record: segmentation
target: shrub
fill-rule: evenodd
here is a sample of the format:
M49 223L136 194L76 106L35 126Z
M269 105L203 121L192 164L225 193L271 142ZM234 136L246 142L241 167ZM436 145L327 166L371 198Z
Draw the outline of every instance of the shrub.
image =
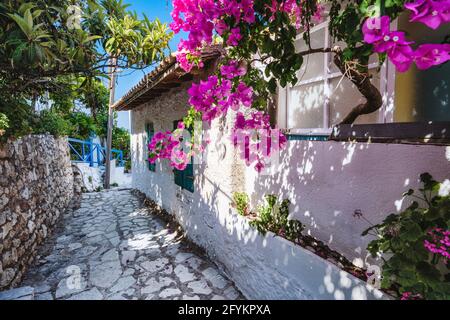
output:
M6 115L2 113L0 113L0 136L4 135L5 131L9 128L9 123L8 119Z
M125 162L125 172L128 173L131 171L131 159L126 159Z
M383 278L381 284L382 288L396 288L402 297L420 297L426 299L448 299L450 295L450 277L448 260L450 252L449 230L450 222L450 197L448 193L449 181L442 183L435 181L430 174L424 173L420 177L423 186L418 193L411 189L404 193L404 195L415 199L409 207L399 214L391 214L385 218L383 222L372 226L363 232L362 236L370 234L378 238L370 242L367 249L374 256L381 256L383 260L382 273ZM391 257L385 260L386 253Z
M53 135L57 137L68 135L71 127L70 122L64 119L64 117L55 112L53 112L50 110L43 110L39 115L35 124L33 128L33 133L38 134L49 134Z
M249 198L247 194L246 193L238 192L234 192L233 195L234 206L240 215L245 216L249 214L250 213L249 206Z
M258 207L258 218L250 223L260 232L264 234L268 231L270 231L289 240L294 242L298 240L305 226L300 221L289 219L289 208L290 200L284 199L280 204L276 195L266 195L265 197L267 205Z
M3 115L0 121L0 130L3 131L0 135L0 143L4 143L9 138L17 138L27 134L32 133L32 126L33 114L31 109L23 99L11 97L5 97L4 95L0 95L0 113Z

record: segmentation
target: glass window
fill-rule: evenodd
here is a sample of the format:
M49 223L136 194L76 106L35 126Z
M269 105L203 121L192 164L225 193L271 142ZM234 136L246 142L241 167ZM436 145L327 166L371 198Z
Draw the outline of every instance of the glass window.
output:
M289 103L287 123L289 128L323 128L323 123L324 109L323 107L325 102L324 85L323 81L320 82L298 86L291 88L289 91L288 103Z
M329 84L330 96L329 100L330 108L330 121L331 125L339 124L350 111L354 107L361 103L365 103L365 99L352 82L348 78L342 76L330 79ZM354 123L359 124L377 123L379 112L374 112L370 114L359 116ZM380 74L372 70L370 73L372 77L372 83L380 90Z
M365 101L361 94L348 78L343 77L339 70L332 61L333 55L329 53L319 53L305 56L303 65L298 73L298 84L286 89L287 99L286 126L291 129L327 129L339 123L350 111L355 106ZM328 33L327 21L311 30L311 48L328 48L334 46ZM375 55L370 58L369 67L373 76L372 82L380 89L380 78L375 69L377 65L377 58ZM358 117L355 123L374 123L378 121L379 111ZM308 50L301 34L296 41L296 48L298 52ZM343 43L335 43L339 46Z

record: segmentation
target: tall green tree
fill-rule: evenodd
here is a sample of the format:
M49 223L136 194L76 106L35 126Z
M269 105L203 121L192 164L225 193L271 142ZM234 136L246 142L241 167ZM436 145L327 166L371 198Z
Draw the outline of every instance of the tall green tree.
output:
M151 21L146 17L139 19L136 14L127 10L128 5L123 4L123 0L80 0L76 1L66 0L36 0L32 1L18 0L8 0L0 3L0 76L3 89L31 97L40 95L44 92L55 91L61 88L54 84L58 76L75 75L89 78L107 76L110 53L117 55L117 65L119 69L140 68L149 66L160 61L168 47L168 42L172 36L166 25L157 20Z

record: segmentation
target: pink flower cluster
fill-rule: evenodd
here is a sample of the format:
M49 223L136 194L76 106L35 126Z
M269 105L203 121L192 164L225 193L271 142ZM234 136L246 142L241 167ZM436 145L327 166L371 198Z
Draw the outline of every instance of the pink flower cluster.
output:
M187 133L183 122L179 122L178 127L174 132L167 131L165 132L159 132L154 135L148 146L150 152L149 161L151 163L155 163L159 159L166 159L170 160L170 165L179 170L184 170L189 162L190 162L194 147L190 141L185 141L184 134ZM188 153L184 151L183 147L188 149Z
M220 67L220 76L213 75L197 84L194 83L188 91L190 103L196 111L201 113L203 121L210 123L218 117L226 115L229 110L239 111L242 106L250 111L250 118L246 119L242 112L238 111L232 136L234 144L240 148L242 157L248 166L253 165L258 172L264 168L265 164L264 158L270 156L273 151L284 147L286 143L286 138L279 130L270 128L269 116L259 111L250 110L253 100L253 89L242 82L235 84L235 80L246 73L246 68L242 66L237 61L233 60ZM193 146L188 141L184 142L179 131L185 129L182 121L174 132L156 133L149 145L151 156L149 160L152 164L158 159L169 159L171 166L183 171L193 154L203 151L202 146ZM183 144L189 148L190 152L184 152L182 148ZM247 143L238 143L242 140Z
M402 296L401 296L400 300L419 300L423 299L421 295L419 294L414 294L411 292L403 292Z
M202 47L212 43L214 31L226 39L226 44L230 46L238 46L243 37L241 31L240 24L254 24L256 17L254 6L254 0L173 0L173 10L171 14L173 21L170 26L172 30L176 33L183 31L188 33L188 38L179 42L177 59L183 69L189 72L194 65L198 65L201 61L198 59ZM288 13L296 21L297 27L301 26L302 7L297 0L286 0L282 1L272 0L271 5L266 5L267 12L270 16L269 20L273 20L277 11ZM313 17L317 22L321 21L324 8L321 4L317 4L317 10ZM231 22L227 23L225 18L233 17Z
M286 144L287 140L284 134L277 128L271 128L269 116L261 111L252 110L247 118L242 112L237 112L232 138L234 145L238 147L240 156L245 162L247 166L253 166L260 173L266 165L265 159L271 156L273 151L276 151L284 148Z
M295 20L297 28L300 28L301 24L302 12L302 5L301 7L302 2L299 4L297 0L287 0L280 3L280 2L276 0L272 0L271 4L264 6L268 9L270 16L269 21L273 21L275 18L275 14L279 11L287 13L291 17ZM322 14L325 8L321 4L317 3L317 10L313 16L315 22L321 22L322 18Z
M417 0L406 4L404 6L411 11L410 21L413 22L415 21L420 22L428 26L429 28L436 29L442 24L450 22L450 0Z
M390 19L387 15L379 18L367 18L362 29L364 36L364 42L374 45L374 51L378 53L386 53L389 58L399 72L404 72L408 70L413 62L414 62L421 71L437 65L444 63L450 59L450 44L421 44L415 51L411 46L412 42L406 40L405 33L400 31L390 31Z
M255 13L253 7L253 0L173 0L173 10L171 14L173 21L170 26L175 33L182 31L188 32L188 39L180 41L178 48L179 52L177 58L180 64L186 71L190 71L194 64L199 62L192 60L190 55L198 56L202 47L212 43L214 30L221 35L227 35L227 44L231 46L237 46L242 38L239 26L239 22L252 23L255 21ZM231 27L225 23L224 18L230 16L234 18L234 23Z
M231 61L230 63L221 67L221 78L215 75L209 76L207 80L192 85L188 92L190 96L189 103L193 106L195 110L202 113L202 120L211 123L212 120L227 113L229 108L233 110L238 110L240 106L250 107L252 103L252 98L253 92L251 88L241 82L234 89L232 81L233 79L246 73L246 69L239 66L237 61Z
M450 230L445 230L441 228L434 228L428 232L429 237L430 235L430 240L424 240L424 245L426 249L430 252L444 257L446 264L450 256Z
M217 76L211 76L206 80L192 86L188 91L190 97L189 102L195 109L202 114L202 120L209 123L219 116L226 115L229 109L237 111L242 107L251 108L253 92L252 89L242 82L233 87L233 80L238 77L246 74L246 69L233 60L220 68L220 78ZM254 110L250 112L250 118L246 119L242 112L238 112L235 123L232 136L234 144L239 147L241 158L244 159L248 166L254 165L255 169L259 172L264 168L265 164L264 158L269 157L273 151L283 147L286 143L286 137L277 129L270 128L269 116L262 112ZM278 143L272 143L272 139L276 139Z

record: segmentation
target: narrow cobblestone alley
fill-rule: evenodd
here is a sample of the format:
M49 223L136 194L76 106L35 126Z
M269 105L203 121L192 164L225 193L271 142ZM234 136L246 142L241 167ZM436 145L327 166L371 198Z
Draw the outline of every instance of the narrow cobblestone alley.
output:
M196 252L185 242L176 238L176 232L170 232L159 218L151 214L140 199L129 190L113 190L108 192L84 193L81 208L61 218L61 226L43 248L36 262L29 270L20 288L15 290L15 298L24 299L71 299L75 300L130 299L242 299L241 295L230 282L211 261Z

